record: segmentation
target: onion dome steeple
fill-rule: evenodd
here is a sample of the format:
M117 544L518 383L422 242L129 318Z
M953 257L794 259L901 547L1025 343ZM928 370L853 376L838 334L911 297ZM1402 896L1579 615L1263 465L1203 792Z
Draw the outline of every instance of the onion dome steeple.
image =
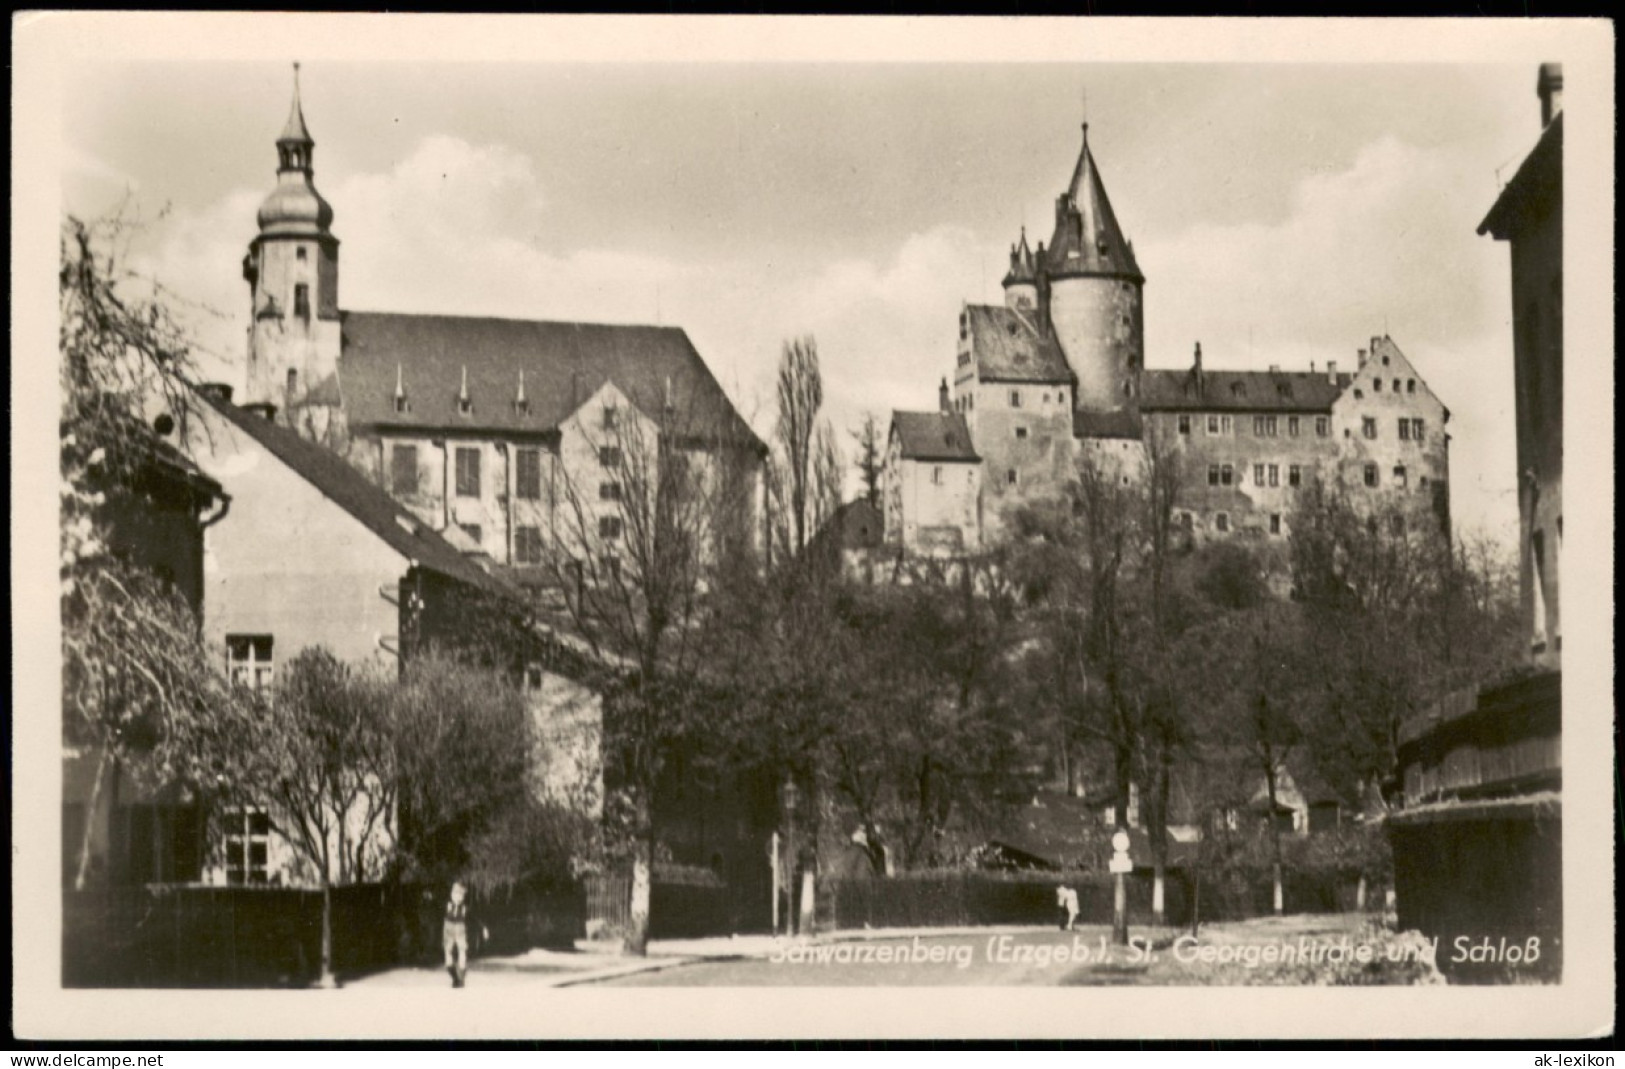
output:
M1132 246L1124 236L1112 209L1087 140L1088 124L1084 122L1082 147L1068 190L1057 198L1055 231L1050 244L1047 259L1048 272L1053 276L1107 276L1144 282L1135 260Z
M278 155L278 184L258 210L258 222L262 234L321 235L328 233L333 217L332 209L313 187L313 161L314 141L307 128L302 111L298 78L299 64L294 66L294 94L288 120L276 143Z

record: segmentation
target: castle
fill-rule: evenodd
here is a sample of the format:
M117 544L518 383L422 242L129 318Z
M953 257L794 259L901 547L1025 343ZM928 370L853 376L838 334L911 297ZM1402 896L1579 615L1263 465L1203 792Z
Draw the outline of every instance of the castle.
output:
M1149 436L1170 443L1179 457L1181 481L1176 518L1192 543L1241 537L1284 539L1300 492L1317 481L1385 514L1395 533L1448 530L1448 411L1391 337L1373 337L1344 372L1331 360L1323 370L1222 370L1205 368L1199 342L1188 369L1146 368L1143 338L1143 275L1108 198L1084 128L1081 149L1068 188L1057 197L1051 241L1030 248L1024 229L1011 251L1002 307L965 303L959 314L957 358L951 381L943 377L935 412L893 412L881 491L886 544L908 555L950 556L974 553L1007 537L1019 509L1062 495L1090 453L1131 471Z
M303 115L296 69L292 108L277 143L277 184L258 209L258 230L242 263L253 306L247 346L246 393L240 404L336 451L463 551L514 570L510 577L524 585L545 585L540 568L556 548L572 556L577 574L618 574L627 494L643 464L628 454L634 444L658 450L663 462L677 454L713 484L723 481L747 503L744 522L759 527L765 447L733 406L682 328L347 311L339 306L339 241L332 231L334 212L314 186L314 142Z

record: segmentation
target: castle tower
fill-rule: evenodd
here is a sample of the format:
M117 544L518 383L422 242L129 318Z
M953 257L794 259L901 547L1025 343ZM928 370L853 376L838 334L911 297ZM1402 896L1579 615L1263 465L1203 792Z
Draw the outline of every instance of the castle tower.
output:
M1057 198L1055 228L1048 250L1037 257L1039 304L1077 378L1076 404L1079 409L1101 412L1133 407L1143 358L1142 275L1113 212L1087 141L1088 124L1084 123L1080 155L1068 190Z
M1022 226L1019 244L1011 246L1010 267L1002 283L1005 293L1006 307L1030 312L1037 307L1038 294L1037 273L1034 255L1028 244L1024 226Z
M323 437L330 414L339 404L337 371L340 346L338 295L338 240L331 234L332 209L313 186L313 140L303 119L296 63L294 93L288 120L276 143L278 157L277 184L258 209L258 235L251 241L243 265L244 279L250 284L252 320L249 330L245 404L274 405L280 420ZM301 427L314 419L319 426Z

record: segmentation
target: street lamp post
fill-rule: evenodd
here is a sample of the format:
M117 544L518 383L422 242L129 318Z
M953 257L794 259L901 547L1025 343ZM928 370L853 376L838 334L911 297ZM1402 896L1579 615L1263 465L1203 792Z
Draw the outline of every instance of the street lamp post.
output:
M1118 945L1126 945L1128 941L1127 906L1127 892L1126 877L1132 870L1132 862L1128 853L1130 838L1126 830L1120 827L1112 835L1113 856L1109 864L1109 871L1113 874L1114 890L1113 929L1113 942Z

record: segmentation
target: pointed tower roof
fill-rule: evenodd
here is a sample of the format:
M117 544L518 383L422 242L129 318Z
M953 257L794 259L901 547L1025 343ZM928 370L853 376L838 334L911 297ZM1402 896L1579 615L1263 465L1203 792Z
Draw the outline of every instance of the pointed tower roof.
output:
M1021 229L1019 242L1012 246L1009 270L1002 283L1006 287L1015 284L1030 283L1036 280L1036 268L1034 255L1028 243L1024 225Z
M1085 122L1081 150L1068 190L1057 199L1056 224L1046 259L1051 276L1102 275L1143 282L1144 278L1135 261L1132 246L1124 236L1109 202L1100 173L1087 141L1088 126Z
M315 144L308 130L302 111L299 82L299 62L293 65L294 73L294 90L290 113L282 133L277 140L279 144L290 143Z

